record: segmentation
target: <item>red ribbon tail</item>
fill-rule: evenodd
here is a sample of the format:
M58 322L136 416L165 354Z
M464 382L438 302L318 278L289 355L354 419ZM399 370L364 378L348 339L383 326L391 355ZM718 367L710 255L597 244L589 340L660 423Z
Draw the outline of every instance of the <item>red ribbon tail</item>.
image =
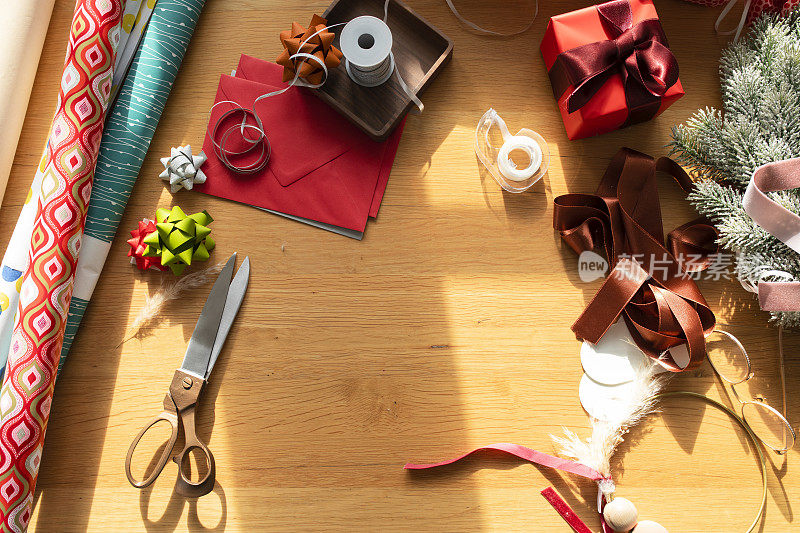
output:
M434 468L455 463L477 452L488 450L499 451L538 465L570 473L596 481L602 480L603 476L594 469L577 462L560 458L519 445L508 443L498 443L477 448L455 458L438 463L422 464L407 463L404 468L408 470L421 470Z
M543 496L572 529L576 533L593 533L591 529L577 516L573 510L555 491L551 486L541 491Z

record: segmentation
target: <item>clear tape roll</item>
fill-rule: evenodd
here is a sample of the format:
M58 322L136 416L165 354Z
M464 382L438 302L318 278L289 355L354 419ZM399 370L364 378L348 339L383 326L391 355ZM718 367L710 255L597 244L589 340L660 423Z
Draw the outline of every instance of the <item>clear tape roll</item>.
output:
M475 135L475 152L483 164L502 188L510 192L519 193L525 191L541 179L547 171L549 166L549 150L546 141L537 133L531 130L523 128L514 135L511 134L505 122L491 107L479 120ZM516 151L523 152L529 158L526 166L519 168L512 158L512 153ZM497 127L503 139L503 144L499 147L493 144L490 139L491 132L494 127Z

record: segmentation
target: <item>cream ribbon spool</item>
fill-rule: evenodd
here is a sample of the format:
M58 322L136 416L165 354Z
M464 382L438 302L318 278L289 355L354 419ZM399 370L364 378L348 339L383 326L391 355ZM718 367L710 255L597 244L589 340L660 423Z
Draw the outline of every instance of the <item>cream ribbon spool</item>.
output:
M356 83L363 86L374 87L386 82L391 76L395 67L392 53L392 34L386 23L378 18L370 16L359 16L347 23L342 30L340 38L340 46L345 59L345 68L350 78Z

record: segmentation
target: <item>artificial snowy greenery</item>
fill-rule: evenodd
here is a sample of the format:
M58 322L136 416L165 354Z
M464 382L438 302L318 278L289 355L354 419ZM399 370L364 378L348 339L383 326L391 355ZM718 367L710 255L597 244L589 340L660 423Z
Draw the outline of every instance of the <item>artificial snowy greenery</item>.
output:
M698 188L688 197L698 211L712 219L720 232L719 243L737 254L737 273L742 280L756 281L768 271L783 271L800 281L800 256L791 249L755 224L742 207L743 193L754 170L765 163L800 156L800 10L782 19L772 16L763 17L756 21L747 37L723 50L720 66L722 110L708 108L699 111L684 124L673 128L672 152L680 162L692 168ZM770 194L775 200L793 212L800 213L800 189ZM774 320L787 327L800 328L800 312L773 313ZM764 280L777 280L776 276L764 276Z

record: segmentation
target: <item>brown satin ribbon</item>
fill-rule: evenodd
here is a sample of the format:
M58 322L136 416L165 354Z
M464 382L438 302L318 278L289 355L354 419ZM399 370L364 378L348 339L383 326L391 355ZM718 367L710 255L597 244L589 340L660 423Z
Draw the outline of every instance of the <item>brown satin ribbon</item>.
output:
M614 73L619 73L622 78L629 115L623 126L652 119L659 110L662 98L668 89L678 81L679 73L677 61L668 47L668 43L659 19L647 19L633 26L631 8L628 0L616 0L596 6L602 25L611 38L577 47L560 53L548 73L555 97L559 99L569 88L573 88L567 100L568 111L572 113L585 105Z
M554 199L554 228L559 231L563 240L578 254L584 251L602 249L613 269L598 292L571 328L579 337L595 344L621 314L624 318L634 340L641 349L669 370L676 372L697 366L705 356L704 336L714 329L715 317L694 281L687 276L687 270L702 270L709 263L708 256L716 251L716 229L703 217L673 230L665 243L655 172L661 171L672 175L684 191L690 192L694 186L684 170L669 158L654 158L624 147L612 159L595 194L565 194ZM682 343L688 346L689 362L682 368L668 351ZM677 259L683 254L699 254L705 259L688 269ZM636 257L642 257L644 264L637 262Z

